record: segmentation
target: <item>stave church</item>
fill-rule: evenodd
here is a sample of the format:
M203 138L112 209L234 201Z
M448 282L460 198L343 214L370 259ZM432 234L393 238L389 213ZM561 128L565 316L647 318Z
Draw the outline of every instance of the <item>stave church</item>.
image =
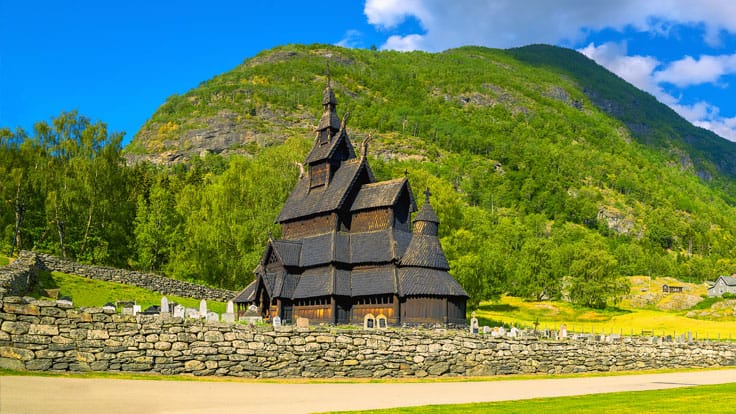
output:
M328 79L322 102L324 110L317 128L313 146L304 163L299 179L276 220L282 230L281 240L269 237L261 260L254 271L255 279L233 299L240 314L254 305L266 320L278 316L284 322L294 322L298 318L308 318L310 323L361 324L366 316L383 317L391 325L434 324L465 325L467 293L448 272L450 268L438 238L439 219L432 207L429 189L424 192L425 200L418 213L414 194L406 177L377 183L366 158L370 137L364 141L358 156L346 131L347 115L340 120L336 111L337 101Z

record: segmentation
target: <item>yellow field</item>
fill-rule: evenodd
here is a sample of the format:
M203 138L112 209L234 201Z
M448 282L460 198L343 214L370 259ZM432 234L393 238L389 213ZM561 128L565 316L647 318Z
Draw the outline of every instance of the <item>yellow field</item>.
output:
M592 333L617 333L627 335L638 335L647 330L654 335L678 335L690 332L699 339L736 339L736 320L701 320L685 317L683 312L625 308L602 311L576 307L566 302L528 302L519 298L504 296L497 302L483 302L476 312L482 325L494 325L494 321L516 326L533 327L535 322L538 322L538 329L558 330L562 324L566 324L568 331Z

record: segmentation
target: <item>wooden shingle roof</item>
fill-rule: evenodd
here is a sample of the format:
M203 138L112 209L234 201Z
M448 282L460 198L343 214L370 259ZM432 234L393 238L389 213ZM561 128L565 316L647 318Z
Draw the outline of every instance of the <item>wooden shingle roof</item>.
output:
M399 263L402 266L421 267L442 270L449 270L450 268L437 236L417 234L413 235L410 243Z
M358 211L372 208L389 207L394 205L397 201L403 189L408 188L408 181L406 177L398 179L367 184L362 186L351 207L351 211ZM410 212L416 211L416 206L411 191L409 191L410 205Z
M281 259L281 263L285 266L298 266L300 262L301 243L297 242L282 240L270 240L271 246L277 255Z
M255 299L255 292L257 283L257 279L249 284L234 297L233 302L236 303L242 303L253 302Z
M468 297L467 293L457 281L447 272L443 270L410 267L406 268L400 268L398 272L398 277L400 289L399 296L423 295L454 296Z
M354 158L342 163L336 171L328 186L310 191L308 177L301 178L297 183L294 189L287 199L276 221L280 223L300 218L335 211L342 207L350 190L361 175L369 182L374 181L373 174L364 159Z
M354 269L351 276L352 288L351 290L352 296L363 296L374 295L393 294L398 293L396 282L396 268L393 266L381 266L379 267L371 267L358 269Z

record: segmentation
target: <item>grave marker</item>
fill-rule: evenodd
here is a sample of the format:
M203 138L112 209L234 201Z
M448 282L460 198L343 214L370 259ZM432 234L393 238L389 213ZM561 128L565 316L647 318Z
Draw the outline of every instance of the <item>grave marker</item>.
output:
M161 301L160 307L160 311L161 315L166 314L167 317L170 312L169 304L168 300L166 296L162 296Z
M471 314L470 328L470 332L473 334L478 334L479 332L479 325L478 320L476 316L476 312L474 310Z
M376 318L376 324L379 329L385 329L388 327L387 323L387 319L385 315L381 314L379 314Z
M272 318L272 323L273 327L280 327L282 322L280 317L277 314L276 316Z
M183 318L185 317L185 308L183 305L177 304L178 305L174 306L174 310L173 315L174 317Z
M219 320L219 314L213 311L211 311L207 313L206 316L207 321L218 322Z
M201 318L206 318L208 313L206 300L202 299L200 302L199 310L199 314Z
M374 329L375 327L375 319L374 315L369 313L365 315L364 320L364 329Z
M309 326L309 319L307 318L301 317L297 317L296 322L298 328L308 328Z

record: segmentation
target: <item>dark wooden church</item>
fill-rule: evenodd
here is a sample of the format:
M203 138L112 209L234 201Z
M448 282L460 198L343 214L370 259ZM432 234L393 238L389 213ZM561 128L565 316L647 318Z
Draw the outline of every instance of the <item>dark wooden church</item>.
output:
M295 321L297 317L306 317L313 323L362 324L366 315L385 316L389 324L465 324L467 293L448 272L449 266L438 238L439 221L430 203L429 189L425 192L426 202L410 224L411 214L418 210L407 177L377 183L366 159L369 139L363 142L361 154L357 156L346 131L346 116L341 120L337 117L335 96L328 81L322 102L324 111L319 123L313 147L304 163L306 167L276 220L282 227L282 240L269 239L261 261L255 270L256 279L234 298L240 314L250 305L256 305L263 317L271 318L277 315L284 321Z

